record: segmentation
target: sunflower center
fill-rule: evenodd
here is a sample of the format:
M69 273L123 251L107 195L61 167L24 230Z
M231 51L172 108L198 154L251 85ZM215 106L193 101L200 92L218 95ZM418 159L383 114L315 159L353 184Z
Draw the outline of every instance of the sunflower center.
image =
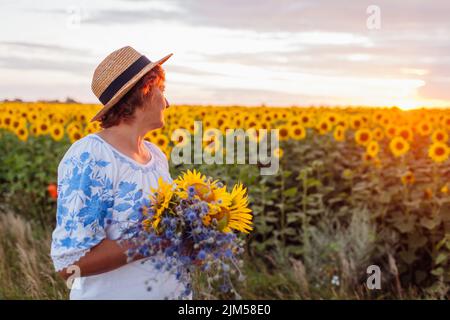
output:
M441 156L445 153L444 149L441 147L437 147L435 151L436 155Z

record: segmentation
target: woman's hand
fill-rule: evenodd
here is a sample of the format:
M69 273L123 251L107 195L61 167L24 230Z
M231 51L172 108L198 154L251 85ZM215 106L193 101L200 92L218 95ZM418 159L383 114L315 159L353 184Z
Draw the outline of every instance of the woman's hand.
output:
M80 276L89 276L111 271L127 264L127 250L133 247L132 242L123 242L119 243L115 241L107 239L103 239L99 244L95 246L84 256L77 261L74 265L78 266L80 270ZM67 272L67 267L58 273L66 280L73 274ZM133 256L133 261L143 258L140 254Z

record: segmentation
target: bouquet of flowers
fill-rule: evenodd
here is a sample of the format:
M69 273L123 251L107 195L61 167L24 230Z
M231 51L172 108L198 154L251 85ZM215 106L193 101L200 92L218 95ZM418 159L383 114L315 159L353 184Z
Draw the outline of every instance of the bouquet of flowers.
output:
M185 289L182 298L187 296L191 293L190 272L200 272L205 279L209 290L219 287L222 292L233 292L236 298L240 298L232 284L231 276L235 275L240 281L245 280L240 268L242 261L239 256L244 252L244 241L236 232L247 233L252 230L252 216L251 211L248 207L248 198L245 187L241 183L235 184L230 193L220 181L209 178L196 171L188 170L179 177L172 183L168 183L159 178L157 189L152 189L150 200L142 209L141 221L138 225L139 233L132 239L136 244L133 250L129 250L129 255L138 254L152 259L157 269L175 272L178 280L185 284Z

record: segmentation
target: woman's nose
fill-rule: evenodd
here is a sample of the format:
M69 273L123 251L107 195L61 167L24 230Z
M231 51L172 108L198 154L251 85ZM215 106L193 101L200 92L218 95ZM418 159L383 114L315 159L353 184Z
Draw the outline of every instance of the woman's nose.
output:
M170 107L170 105L167 99L165 97L166 109Z

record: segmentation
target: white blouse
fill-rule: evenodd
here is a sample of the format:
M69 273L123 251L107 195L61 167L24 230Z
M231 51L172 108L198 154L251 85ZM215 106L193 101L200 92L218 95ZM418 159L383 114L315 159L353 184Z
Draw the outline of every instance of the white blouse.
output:
M151 160L146 164L141 164L120 152L96 134L90 134L71 145L58 166L58 193L56 218L57 224L52 236L51 255L56 271L60 271L76 262L92 248L105 238L115 240L126 236L125 232L138 222L140 208L149 201L150 187L157 188L159 176L168 182L172 181L168 168L168 161L163 152L153 143L145 141L146 146L151 154ZM70 299L176 299L184 289L183 284L177 280L174 274L166 271L157 271L150 261L133 261L117 269L97 275L78 278L73 284L70 294Z

